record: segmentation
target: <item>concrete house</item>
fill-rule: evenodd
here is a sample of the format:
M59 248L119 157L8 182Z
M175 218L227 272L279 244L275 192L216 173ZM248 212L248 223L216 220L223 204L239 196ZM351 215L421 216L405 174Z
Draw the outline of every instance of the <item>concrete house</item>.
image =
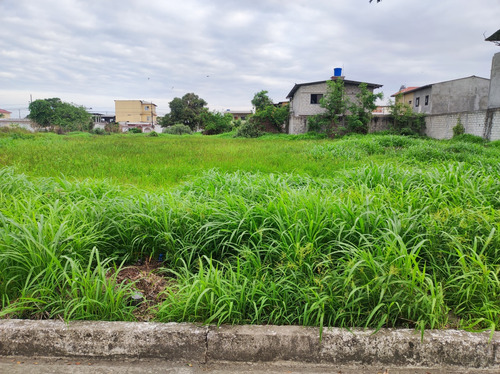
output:
M300 134L308 131L307 119L311 116L323 113L326 110L320 106L320 100L327 92L327 81L316 81L307 83L295 84L287 97L290 101L289 107L290 113L288 131L289 134ZM330 79L343 79L346 94L352 101L356 101L356 94L360 92L359 85L364 82L347 80L336 71L339 69L335 69L336 75ZM372 91L383 86L378 84L367 83L368 89Z
M488 105L488 99L490 83L490 79L474 76L430 84L424 86L408 89L402 93L406 103L410 104L414 112L419 113L423 113L432 115L462 112L469 112L486 109ZM410 103L410 97L412 95Z
M148 132L153 131L156 123L156 105L151 102L147 102L140 100L115 100L115 108L116 122L118 122L120 126L120 130L124 132L128 131L129 128L139 128L144 132Z

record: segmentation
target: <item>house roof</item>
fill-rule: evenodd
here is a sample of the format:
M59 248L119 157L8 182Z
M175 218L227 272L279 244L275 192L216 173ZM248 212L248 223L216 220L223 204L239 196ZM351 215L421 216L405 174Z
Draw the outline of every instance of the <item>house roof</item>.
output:
M294 86L290 92L287 96L287 98L293 98L293 97L296 92L300 87L305 86L319 84L327 82L328 81L325 80L321 81L312 82L296 84ZM358 85L362 83L366 83L368 87L369 88L376 89L382 87L382 85L357 81L347 80L344 79L344 83L347 84Z
M0 109L0 113L5 114L10 114L12 113L6 110Z
M484 40L486 41L499 42L500 40L500 30L498 30L489 37Z
M413 86L415 87L408 87L403 89L390 96L393 97L394 97L400 94L405 94L415 90L421 87Z
M431 87L434 85L460 80L474 78L481 79L489 81L489 79L473 75L466 77L460 78L444 81L433 83L418 87L410 87L403 92L399 91L403 93L407 93L412 92ZM390 96L392 97L396 96L399 92L392 95Z
M252 114L252 111L246 110L234 110L228 109L227 108L226 113L235 114Z

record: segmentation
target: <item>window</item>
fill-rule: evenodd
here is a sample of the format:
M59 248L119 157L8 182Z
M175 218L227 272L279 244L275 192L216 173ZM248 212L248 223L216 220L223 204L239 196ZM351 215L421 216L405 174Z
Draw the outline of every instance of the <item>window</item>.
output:
M148 122L152 119L151 118L150 116L147 116L147 120Z
M426 95L425 98L425 105L427 106L429 103L429 95Z
M320 104L320 101L323 96L323 94L311 94L310 104Z
M145 111L149 111L150 109L150 107L149 106L145 106L144 109Z
M420 101L420 97L417 97L415 100L415 107L419 107Z
M410 106L412 104L412 100L409 100L408 103Z

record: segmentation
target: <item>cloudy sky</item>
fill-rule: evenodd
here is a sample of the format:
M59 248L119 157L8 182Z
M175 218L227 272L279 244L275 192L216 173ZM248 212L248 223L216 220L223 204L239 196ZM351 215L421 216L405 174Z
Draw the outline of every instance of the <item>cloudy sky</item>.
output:
M500 0L383 0L379 3L361 0L12 0L0 0L0 108L13 112L12 117L24 116L30 99L56 97L103 113L114 112L114 99L131 99L154 100L160 115L169 111L168 103L175 97L194 92L207 101L211 110L251 109L250 101L256 91L267 90L274 101L283 101L295 83L325 80L332 76L334 67L343 67L346 79L383 84L384 102L402 85L415 86L474 75L489 78L492 57L500 48L483 40L500 28Z

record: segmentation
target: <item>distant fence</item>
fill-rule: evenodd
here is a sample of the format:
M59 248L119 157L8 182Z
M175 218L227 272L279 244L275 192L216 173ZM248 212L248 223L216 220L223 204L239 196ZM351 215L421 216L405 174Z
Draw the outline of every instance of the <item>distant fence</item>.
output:
M10 118L6 119L0 119L0 127L18 127L32 132L36 131L36 128L30 120L22 119L13 119Z

